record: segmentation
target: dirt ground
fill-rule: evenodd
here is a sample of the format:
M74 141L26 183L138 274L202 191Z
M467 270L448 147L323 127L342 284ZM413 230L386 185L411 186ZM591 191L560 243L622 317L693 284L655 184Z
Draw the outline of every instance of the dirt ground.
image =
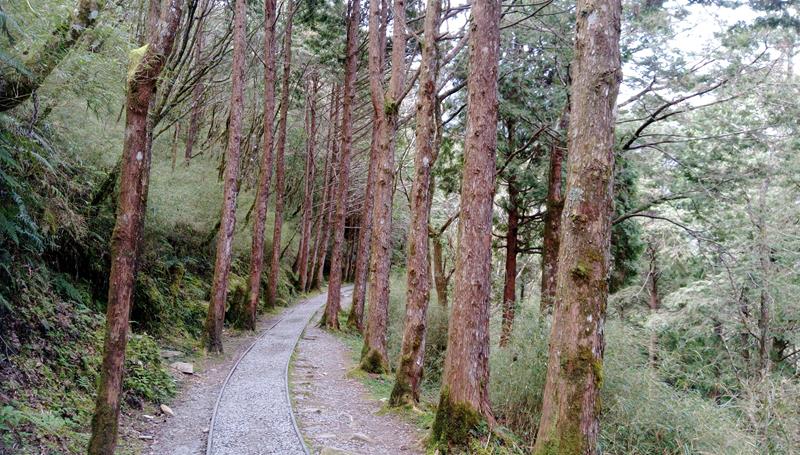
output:
M344 342L316 326L317 316L307 328L298 345L290 380L295 413L301 430L312 453L325 455L332 454L386 455L403 454L425 454L423 445L424 433L395 414L386 411L382 403L371 398L363 384L347 376L347 372L355 367L351 354Z

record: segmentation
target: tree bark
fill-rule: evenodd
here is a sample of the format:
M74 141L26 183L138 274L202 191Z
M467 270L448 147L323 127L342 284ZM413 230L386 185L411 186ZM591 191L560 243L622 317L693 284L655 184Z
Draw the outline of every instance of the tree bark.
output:
M303 236L302 234L298 271L301 291L305 292L307 288L308 277L307 272L309 260L309 255L311 239L311 222L313 206L313 185L315 174L315 169L314 160L316 144L316 100L318 88L318 77L316 73L312 75L310 83L308 117L309 115L309 125L307 143L307 154L305 166L305 182L302 223Z
M369 48L370 90L378 134L378 166L374 190L373 225L371 236L370 278L368 284L369 307L360 368L366 371L376 373L389 372L389 363L386 345L391 265L391 234L394 179L394 140L404 88L406 39L405 0L393 0L393 19L391 73L387 91L383 89L380 55L382 54L379 21L381 16L375 1L370 3Z
M459 240L455 272L455 291L448 331L448 343L441 396L432 431L433 440L446 445L464 445L471 431L484 420L494 423L489 400L489 325L492 251L491 247L496 145L500 2L496 0L475 0L472 5L472 15L469 33L469 73L467 87L467 126L464 149L464 166L461 190L461 207L459 223Z
M651 316L655 315L658 311L660 307L660 299L658 289L658 281L660 276L660 272L658 268L657 257L657 248L654 241L649 241L647 247L647 253L649 257L648 285L649 289L649 308ZM648 356L650 367L656 368L658 359L657 352L658 337L655 330L651 330L648 351Z
M221 353L223 351L222 334L232 254L233 239L235 230L239 175L242 121L244 106L244 70L246 47L246 0L236 0L234 16L234 48L232 68L232 90L230 104L230 121L228 131L228 141L225 159L223 201L216 246L215 269L206 324L206 347L209 352Z
M273 163L273 145L274 141L273 122L275 107L275 80L276 74L275 51L276 21L276 0L265 0L264 7L265 26L264 45L265 85L263 122L263 149L261 159L258 185L256 190L255 211L255 217L253 227L249 272L248 305L248 319L244 325L251 330L255 330L256 316L261 288L261 280L263 271L264 251L264 235Z
M610 252L611 215L613 211L614 129L614 109L622 75L619 44L621 5L619 0L578 0L576 36L572 75L566 192L558 266L556 302L551 332L547 375L543 397L542 412L534 453L596 454L599 429L600 393L604 345L603 328L606 314Z
M545 314L552 310L556 294L556 279L558 268L558 261L560 237L560 228L563 205L562 182L562 171L565 148L561 141L555 140L551 145L550 152L547 194L546 199L546 210L544 218L541 290L540 311ZM561 122L561 130L565 131L568 124L567 118L568 114L565 109Z
M36 91L55 68L67 55L86 30L93 28L96 23L103 2L95 0L78 0L77 12L57 26L42 47L35 52L31 52L18 68L11 65L4 65L0 75L0 112L5 112L24 102Z
M364 333L364 312L371 254L371 236L373 224L373 217L374 201L373 194L378 171L378 137L379 133L378 124L379 120L373 109L372 120L372 132L368 171L364 202L363 204L356 259L356 267L351 309L348 318L348 326L356 329L359 333ZM378 37L380 53L379 54L380 70L382 75L385 67L384 56L386 45L386 37L385 28L387 27L388 11L387 0L381 0L380 20Z
M148 114L156 89L158 78L165 61L171 52L182 12L180 0L172 0L159 30L151 31L148 45L137 65L131 71L127 82L125 138L123 148L119 198L115 225L111 239L111 264L103 356L88 451L89 455L110 455L114 453L116 444L128 324L146 208L152 150L152 132Z
M285 152L290 91L290 80L292 57L292 32L293 18L295 11L293 0L287 0L286 5L287 18L284 34L284 51L282 86L275 157L275 193L274 200L275 204L271 260L267 288L267 305L274 306L277 300L277 289L280 272L281 240L283 219L283 213L285 201Z
M448 299L447 290L449 281L445 271L445 266L443 252L442 240L441 235L432 237L433 249L433 268L434 280L438 303L445 309L448 305Z
M432 184L432 168L438 155L437 140L436 99L437 95L438 53L436 38L439 27L441 0L428 0L426 6L421 58L416 111L416 149L411 197L411 220L408 234L406 311L400 358L395 382L390 399L390 405L397 406L407 404L414 405L419 402L419 395L423 372L426 331L426 316L430 298L430 276L429 230L430 210L434 188Z
M326 328L339 330L338 312L340 308L344 238L348 181L353 139L352 134L352 117L353 103L355 96L355 83L358 53L357 37L360 12L359 0L348 0L348 9L345 68L344 74L341 131L341 144L338 160L339 169L337 183L334 193L333 245L331 252L331 261L328 292L324 315L321 322Z

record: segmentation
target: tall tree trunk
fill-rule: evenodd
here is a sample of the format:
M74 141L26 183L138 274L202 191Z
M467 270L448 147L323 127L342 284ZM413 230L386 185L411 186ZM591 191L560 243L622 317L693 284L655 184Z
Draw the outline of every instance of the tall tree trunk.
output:
M200 127L200 123L203 113L203 96L205 88L202 76L198 76L192 91L191 111L184 152L184 163L188 167L193 156L194 146L199 134ZM200 4L200 9L201 13L198 18L198 22L196 34L193 66L195 73L203 70L204 63L203 58L203 54L205 47L205 28L206 16L210 11L208 4L209 0L202 0Z
M547 377L543 396L542 413L534 453L596 454L599 428L599 393L601 384L604 345L603 332L607 304L611 222L613 206L614 134L614 108L622 76L619 43L621 4L619 0L578 0L575 54L572 66L572 76L567 177L557 280L557 296L551 332Z
M467 127L464 149L464 166L461 190L461 206L459 224L459 240L455 272L455 291L448 331L448 341L441 395L432 431L433 440L443 444L463 445L470 432L485 419L493 423L488 393L489 379L489 325L492 252L491 248L492 214L494 190L494 171L496 152L497 104L500 4L499 0L475 0L472 5L471 22L469 33L469 73L467 87Z
M373 209L373 226L371 237L370 278L368 284L369 307L361 363L361 368L368 372L379 373L390 371L386 344L391 265L391 234L394 179L394 139L404 87L406 43L405 0L393 0L393 21L391 69L388 91L383 89L380 56L382 52L379 23L380 13L377 9L377 2L372 2L370 8L369 43L370 91L378 129L378 170L375 183L375 203Z
M331 112L329 118L329 161L326 165L326 171L324 180L323 197L323 203L321 215L323 216L320 234L321 236L317 250L317 256L315 269L310 272L315 274L314 282L317 287L321 286L324 281L324 268L327 255L333 211L333 194L335 190L336 176L337 153L339 106L339 89L337 84L334 84L332 91L332 99Z
M290 81L292 54L292 28L295 9L292 0L287 0L286 5L286 24L284 34L284 54L281 98L275 157L275 194L274 198L275 204L271 260L267 288L267 305L275 306L277 299L277 289L280 272L281 242L283 215L285 200L285 152L290 91Z
M373 117L372 133L367 180L365 190L365 195L362 208L361 225L358 236L358 244L356 256L356 267L351 309L348 318L348 326L356 329L359 333L364 333L364 314L371 248L371 235L372 231L374 200L373 196L378 164L378 135L377 120Z
M553 307L556 294L556 279L558 268L558 261L560 237L560 228L563 205L562 182L562 172L565 148L564 144L559 140L554 139L550 149L548 183L546 201L546 210L544 218L542 266L540 309L541 313L548 313ZM568 112L566 108L561 120L561 131L565 131L568 124Z
M309 289L318 289L320 284L316 279L316 272L320 254L321 242L324 234L323 232L325 228L324 223L326 217L327 195L327 183L330 171L330 143L326 148L328 152L325 159L322 183L323 185L322 196L315 222L316 230L314 237L314 243L310 253L310 266L307 272L308 285Z
M506 237L505 278L504 281L503 304L501 335L499 344L502 348L507 345L511 336L515 314L516 306L516 288L517 266L518 235L519 227L519 197L515 179L512 175L508 180L509 206L507 211L508 223Z
M275 50L276 22L276 0L265 0L264 5L265 31L264 40L265 90L264 94L263 133L263 149L261 158L258 185L256 190L255 211L255 217L253 227L249 272L248 305L248 319L244 325L251 330L255 330L257 312L260 292L264 258L264 233L272 172L274 134L273 129L273 120L275 108L275 81L276 73Z
M340 308L342 273L342 267L346 214L347 193L352 147L352 117L353 103L355 96L355 84L358 53L357 37L360 12L359 0L348 0L348 9L346 48L341 127L341 145L338 158L339 169L337 183L334 193L333 201L335 208L333 224L333 244L331 252L331 260L328 293L322 325L335 330L339 329L338 313Z
M650 240L647 246L647 254L649 257L648 285L649 291L649 307L650 315L653 316L657 313L660 307L660 300L658 288L658 281L660 276L660 272L658 268L657 257L657 248L654 241ZM656 368L658 359L657 352L658 337L656 330L651 330L648 351L648 356L650 367Z
M503 347L507 346L512 332L516 306L516 286L519 219L519 192L515 176L512 172L507 180L508 190L507 223L507 230L505 238L506 243L505 270L501 334L499 345ZM508 154L513 153L516 148L515 139L515 121L509 119L506 123L508 138Z
M772 264L766 217L768 209L766 199L770 186L770 177L768 172L759 190L757 223L758 235L758 251L760 271L760 299L758 325L759 331L759 372L762 377L766 377L769 373L771 366L772 337L770 331L772 296L769 289Z
M36 91L55 68L67 55L86 30L93 28L96 23L103 2L95 0L79 0L76 12L56 27L48 39L40 49L27 55L22 65L27 71L20 71L12 65L3 64L0 70L0 112L8 111L25 101Z
M177 157L177 145L180 133L181 126L181 122L176 122L174 129L172 141L171 152L172 159L171 162L171 170L174 171L175 169Z
M437 96L438 51L436 43L441 5L441 0L428 0L426 6L421 59L417 100L414 175L411 196L411 220L408 233L406 310L401 352L395 383L390 398L390 405L416 404L419 400L419 394L423 373L426 332L426 316L430 298L430 277L429 228L430 210L434 188L432 184L432 168L438 155L437 142L436 100Z
M307 273L311 240L311 222L313 206L313 185L315 174L315 168L314 161L316 142L316 100L318 88L318 77L315 72L311 78L310 84L309 101L309 125L307 143L307 156L306 161L304 197L303 207L302 226L303 234L301 242L301 250L299 256L299 265L298 269L300 280L300 288L303 292L307 290L308 275Z
M235 230L239 175L242 121L244 106L244 70L246 47L246 0L236 0L234 16L234 46L232 76L232 90L230 104L230 118L227 149L225 159L223 200L219 230L217 236L215 266L211 295L206 324L206 346L209 352L223 352L222 334L232 254L233 238Z
M348 318L348 326L357 330L361 333L365 332L363 319L365 304L371 249L371 237L373 222L374 199L373 197L375 181L378 173L378 139L379 131L378 124L379 120L373 109L372 120L372 132L367 180L366 185L364 202L362 207L361 228L359 232L356 262L356 267L351 309ZM381 75L385 66L384 57L386 46L386 30L388 14L387 0L381 0L380 4L379 47L380 51L379 58Z
M448 297L447 293L448 281L446 274L444 261L442 239L440 234L432 238L433 248L433 270L434 280L438 304L444 308L448 307Z
M182 1L171 0L160 28L150 32L150 43L127 81L125 138L123 148L119 198L115 225L111 239L111 264L103 356L88 451L92 455L110 455L114 453L116 444L128 324L147 201L151 158L152 132L148 114L156 90L157 82L165 61L171 52L182 12Z

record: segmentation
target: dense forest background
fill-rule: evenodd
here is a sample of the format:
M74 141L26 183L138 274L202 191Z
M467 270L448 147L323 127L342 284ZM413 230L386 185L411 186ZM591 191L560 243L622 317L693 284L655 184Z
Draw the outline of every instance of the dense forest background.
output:
M601 446L605 453L797 453L800 442L800 159L797 59L800 12L797 1L632 1L623 2L621 45L624 79L617 104L611 275L602 384ZM0 110L0 442L11 453L84 453L101 361L110 261L109 249L119 189L127 77L144 51L148 1L76 2L103 6L78 34L68 27L78 10L75 0L0 1L0 92L12 83L33 86L30 96ZM150 112L153 137L152 169L125 366L123 409L125 416L169 400L177 389L158 352L165 347L204 355L202 337L210 300L229 130L233 35L232 5L223 0L192 0L184 8L173 51L165 64ZM571 1L509 1L502 3L497 168L493 224L490 391L495 417L509 432L509 443L492 450L527 451L536 435L546 371L552 287L547 281L549 216L569 195L559 194L566 137L575 9ZM288 102L280 98L274 116L286 107L285 181L270 196L264 252L277 252L276 284L258 310L271 311L322 283L297 269L304 237L320 242L330 204L339 97L346 42L346 5L339 1L308 0L278 5L278 41L282 44L288 16L293 18L289 78L281 80L285 50L277 46L278 92L287 86ZM420 408L430 410L439 397L455 259L465 123L468 5L443 3L436 81L437 140L429 224L433 280ZM255 205L264 122L263 2L248 1L238 205L225 319L232 331L244 328ZM398 367L406 301L406 259L415 153L414 116L424 3L407 2L406 100L384 110L396 120L394 179L388 183L391 210L388 357L390 368ZM346 190L343 279L357 279L359 240L370 165L372 113L366 43L367 6L361 14L350 176ZM280 245L273 247L277 193L282 202ZM53 45L61 33L77 35L72 43ZM123 441L121 449L135 453L137 441Z

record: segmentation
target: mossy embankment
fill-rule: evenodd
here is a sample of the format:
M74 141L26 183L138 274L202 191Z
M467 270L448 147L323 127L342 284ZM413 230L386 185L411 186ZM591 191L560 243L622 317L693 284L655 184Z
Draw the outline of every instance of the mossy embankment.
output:
M77 146L74 138L49 125L26 125L13 116L0 115L0 328L0 447L14 453L84 453L102 354L108 274L110 266L109 244L116 208L114 161L107 156L121 151L111 146L92 157ZM191 182L213 172L214 162L198 161L191 166L196 176L178 186L169 171L168 159L155 155L150 199L131 314L131 330L126 356L123 390L123 413L129 416L170 400L176 392L176 383L160 353L164 349L181 351L185 360L204 355L200 341L207 309L213 262L213 241L214 185L206 185L201 191ZM237 309L246 281L246 262L237 256L232 273L229 307ZM288 301L292 291L290 271L281 274L281 301ZM122 440L120 454L135 450ZM245 227L240 244L250 243ZM235 311L230 312L229 322L236 322Z

